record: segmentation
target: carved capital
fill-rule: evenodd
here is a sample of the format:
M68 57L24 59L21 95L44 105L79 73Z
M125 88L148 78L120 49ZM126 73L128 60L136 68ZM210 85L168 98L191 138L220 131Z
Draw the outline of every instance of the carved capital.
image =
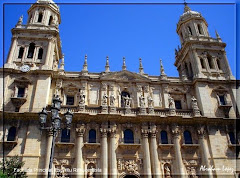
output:
M153 123L151 123L150 126L149 132L151 135L151 137L156 137L157 132L157 128L155 124Z
M141 133L143 137L148 137L149 132L148 125L147 123L143 123L142 126Z
M199 127L198 125L197 131L199 138L204 138L206 135L206 131L205 126L201 125Z
M179 137L181 132L180 127L177 125L172 125L171 129L172 131L173 136L175 137Z
M80 124L82 125L78 126L78 128L76 128L77 135L78 137L82 137L84 135L86 128L85 130L85 125L84 124Z
M51 128L50 127L47 131L47 136L49 137L53 136L53 129Z
M108 129L108 124L106 123L102 123L101 126L100 130L101 136L102 137L107 137Z

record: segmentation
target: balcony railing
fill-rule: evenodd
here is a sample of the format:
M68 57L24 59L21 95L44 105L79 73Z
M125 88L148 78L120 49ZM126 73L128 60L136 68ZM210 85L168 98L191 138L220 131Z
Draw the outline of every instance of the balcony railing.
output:
M141 115L147 115L165 117L170 115L169 109L154 109L154 113L149 113L147 108L146 110L147 112L144 114L140 113L140 112L139 108L130 108L130 112L128 113L126 113L126 109L124 108L116 108L116 112L110 112L110 109L108 109L108 114L112 114L128 116ZM67 105L61 107L61 113L65 113L68 109L69 108L71 112L78 113L86 113L92 115L96 115L102 113L101 107L92 107L86 106L84 110L80 110L80 107L78 106L65 106ZM188 117L192 117L193 115L193 114L192 110L185 110L181 109L183 110L176 110L176 116ZM103 113L106 114L106 112Z

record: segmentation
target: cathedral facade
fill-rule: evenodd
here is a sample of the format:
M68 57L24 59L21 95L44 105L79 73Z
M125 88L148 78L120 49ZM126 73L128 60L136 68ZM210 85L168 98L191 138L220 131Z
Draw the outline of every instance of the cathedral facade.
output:
M64 56L62 52L59 34L59 26L61 22L59 7L51 0L39 0L28 9L28 20L26 25L22 24L22 16L12 31L12 41L7 60L1 72L0 100L1 128L0 134L1 152L0 157L11 157L17 155L25 162L24 168L29 177L46 177L50 160L53 136L51 125L51 107L53 99L58 99L62 101L59 113L62 123L55 140L52 170L52 177L70 177L85 178L100 177L104 178L151 177L157 178L186 177L198 178L205 177L213 178L218 177L238 177L240 170L238 164L240 135L237 131L236 122L239 117L237 94L239 94L238 83L232 73L226 55L225 44L217 32L215 39L209 35L207 22L200 12L193 11L185 3L184 12L180 17L176 30L181 42L181 47L175 50L175 65L179 73L179 77L170 77L165 74L163 65L160 60L160 76L151 76L144 73L141 59L139 59L139 73L128 71L124 59L121 71L111 73L107 56L105 71L98 73L88 72L87 55L81 72L69 72L64 70ZM45 125L47 129L41 129L39 121L39 113L43 110L49 114ZM72 123L66 127L64 118L67 111L73 113Z

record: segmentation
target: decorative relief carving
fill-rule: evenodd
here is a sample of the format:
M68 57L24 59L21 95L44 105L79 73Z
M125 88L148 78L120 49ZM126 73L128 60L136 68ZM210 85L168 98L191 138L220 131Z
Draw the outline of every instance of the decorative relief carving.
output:
M181 133L180 127L177 125L172 125L171 130L172 128L172 133L174 137L179 137L180 135L180 131Z
M198 135L200 138L205 137L206 132L205 127L206 126L201 125L199 127L198 125L197 131Z
M143 168L142 167L142 159L138 159L134 160L135 159L118 159L117 164L118 170L121 171L126 171L126 174L132 174L139 175L139 171L138 173L139 169Z
M66 159L61 159L59 160L55 158L53 159L53 163L55 166L55 173L57 178L59 177L63 178L61 177L66 177L66 178L70 176L70 175L67 174L70 172L71 165L70 167L71 164L70 160Z
M85 132L85 125L83 124L79 125L78 125L76 129L77 135L79 136L83 136Z

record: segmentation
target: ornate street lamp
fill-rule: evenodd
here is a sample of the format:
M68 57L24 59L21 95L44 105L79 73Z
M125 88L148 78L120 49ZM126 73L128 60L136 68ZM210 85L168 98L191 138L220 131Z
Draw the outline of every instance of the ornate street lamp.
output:
M50 159L48 173L48 178L51 178L52 165L53 161L54 151L55 144L55 140L59 131L61 130L61 117L59 116L59 112L61 107L61 103L62 103L58 95L57 95L53 97L51 109L51 123L50 127L46 127L47 118L48 114L46 108L43 108L43 109L39 114L40 129L43 130L49 130L53 133L53 137L52 141ZM66 123L67 129L70 129L72 121L73 115L69 110L64 114L64 115L66 119Z

